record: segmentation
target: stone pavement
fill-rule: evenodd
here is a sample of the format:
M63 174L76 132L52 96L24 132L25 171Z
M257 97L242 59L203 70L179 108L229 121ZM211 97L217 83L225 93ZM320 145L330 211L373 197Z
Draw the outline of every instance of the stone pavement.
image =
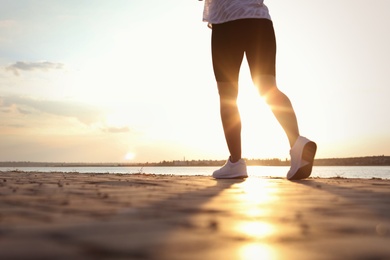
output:
M215 180L209 177L186 176L97 174L0 172L0 259L368 259L390 259L390 180L334 179L315 179L293 182L282 179L249 177L245 180Z

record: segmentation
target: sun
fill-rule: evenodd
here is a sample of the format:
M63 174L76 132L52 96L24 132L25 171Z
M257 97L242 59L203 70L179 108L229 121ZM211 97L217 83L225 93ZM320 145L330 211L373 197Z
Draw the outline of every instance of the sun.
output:
M249 80L248 81L242 80L242 86L240 86L240 92L238 100L238 105L240 112L242 123L242 156L248 158L285 158L288 156L289 148L288 141L284 133L282 128L275 118L265 101L259 94L257 90Z
M134 159L135 157L135 153L131 152L128 152L125 156L125 160L128 160L129 161Z

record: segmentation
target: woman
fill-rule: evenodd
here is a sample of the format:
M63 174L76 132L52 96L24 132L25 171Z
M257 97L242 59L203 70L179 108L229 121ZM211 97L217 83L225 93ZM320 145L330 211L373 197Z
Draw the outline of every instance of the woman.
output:
M238 78L241 64L245 53L248 62L253 83L258 89L260 94L270 107L276 118L283 128L290 142L291 167L287 175L288 179L293 180L306 178L310 176L317 147L315 143L304 137L300 136L296 116L290 101L288 97L278 89L275 78L276 40L272 21L267 6L264 5L263 0L205 0L203 20L212 28L212 55L213 67L219 93L220 103L220 113L226 141L230 154L229 158L224 166L213 173L213 178L247 178L247 169L245 161L241 158L241 120L237 105L238 87Z

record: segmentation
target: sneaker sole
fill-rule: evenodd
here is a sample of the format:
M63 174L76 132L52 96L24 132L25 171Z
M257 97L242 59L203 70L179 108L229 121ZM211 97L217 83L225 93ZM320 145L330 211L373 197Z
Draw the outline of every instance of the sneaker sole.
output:
M317 147L316 143L312 142L309 142L304 146L302 154L302 159L310 163L306 165L298 169L298 171L288 180L299 180L304 179L309 177L312 171L313 164L315 155L316 153Z
M226 176L222 177L214 176L213 174L213 178L218 179L244 179L248 177L247 175L231 176Z

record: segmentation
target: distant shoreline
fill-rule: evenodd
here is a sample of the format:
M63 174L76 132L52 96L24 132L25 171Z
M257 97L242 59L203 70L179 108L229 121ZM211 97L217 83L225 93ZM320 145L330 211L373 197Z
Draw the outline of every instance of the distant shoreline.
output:
M138 163L83 163L79 162L75 163L69 162L41 162L19 161L8 161L0 162L0 167L143 167L190 166L220 166L226 161L222 160L175 160L173 161L169 161ZM346 158L333 158L315 159L314 165L317 166L390 166L390 156L383 156L352 157ZM246 159L248 166L290 166L290 160L271 159Z

